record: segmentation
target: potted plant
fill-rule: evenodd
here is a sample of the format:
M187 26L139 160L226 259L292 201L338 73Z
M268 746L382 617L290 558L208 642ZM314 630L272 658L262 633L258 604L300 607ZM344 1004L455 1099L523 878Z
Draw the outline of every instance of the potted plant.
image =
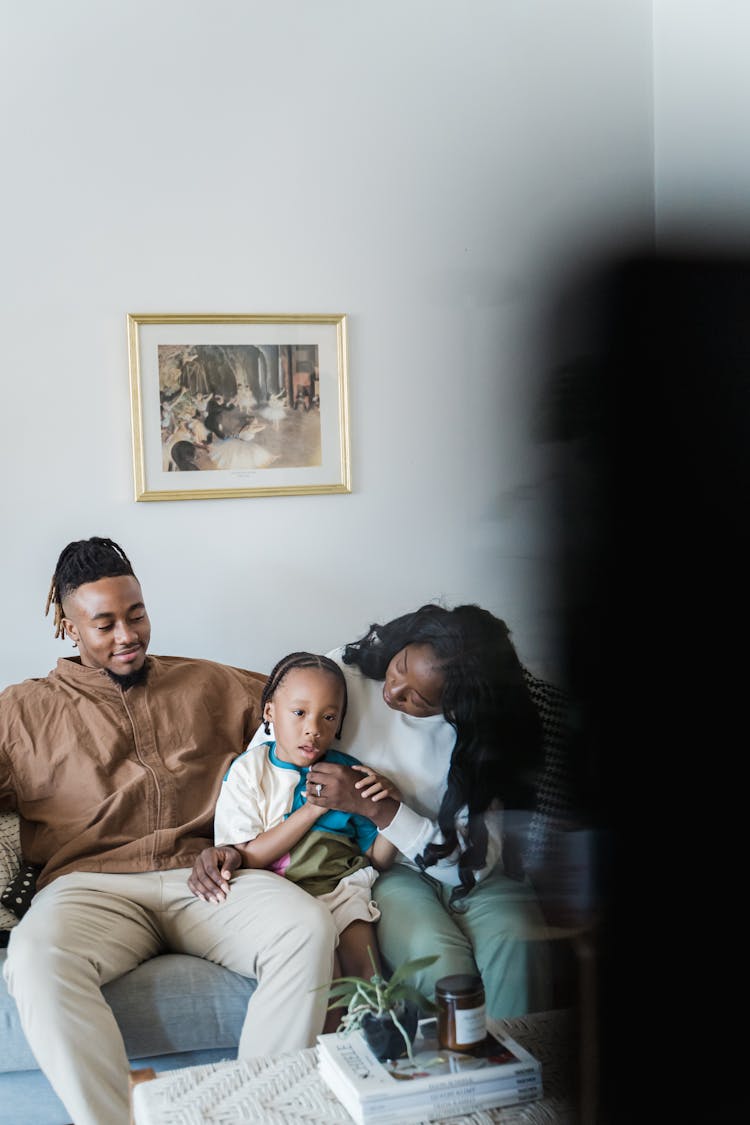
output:
M420 1008L425 1013L436 1012L435 1004L406 980L415 973L439 960L437 954L407 961L397 968L388 980L381 975L369 948L373 971L372 977L339 977L331 981L329 1010L347 1006L336 1033L345 1034L360 1030L377 1059L398 1058L406 1054L412 1059L412 1044L416 1031Z

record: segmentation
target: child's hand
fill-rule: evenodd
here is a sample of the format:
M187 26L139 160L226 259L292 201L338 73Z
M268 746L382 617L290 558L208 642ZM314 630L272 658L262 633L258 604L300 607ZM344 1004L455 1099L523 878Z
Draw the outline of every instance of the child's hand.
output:
M352 765L352 769L360 772L366 775L355 783L355 788L360 791L363 797L369 798L376 802L389 797L401 802L402 798L401 793L392 781L383 775L378 774L366 765Z
M302 807L309 819L313 822L318 819L329 810L326 806L320 806L308 801L308 797L316 795L316 787L313 785L306 789L304 794L305 802Z

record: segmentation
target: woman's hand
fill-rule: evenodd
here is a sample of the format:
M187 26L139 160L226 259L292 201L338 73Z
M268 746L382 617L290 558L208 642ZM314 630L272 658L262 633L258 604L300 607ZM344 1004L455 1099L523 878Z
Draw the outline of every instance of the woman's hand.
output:
M225 900L229 891L231 875L242 865L241 854L232 846L226 845L219 847L209 847L203 850L195 861L188 881L188 885L193 894L207 902L220 903Z
M361 815L370 819L380 828L388 827L398 809L400 801L389 795L383 795L377 803L366 796L357 788L357 782L366 782L353 767L329 762L320 762L311 767L308 774L306 796L309 803L316 805ZM366 774L371 775L372 771L366 769Z
M363 796L377 802L387 797L391 797L400 803L403 799L401 793L392 781L383 775L379 774L370 767L364 764L351 766L351 768L366 775L355 783L355 789L359 790Z

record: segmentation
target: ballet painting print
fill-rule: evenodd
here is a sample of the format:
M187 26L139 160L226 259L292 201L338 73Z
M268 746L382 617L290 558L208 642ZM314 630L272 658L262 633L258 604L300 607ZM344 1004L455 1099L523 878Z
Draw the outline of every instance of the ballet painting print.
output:
M321 465L319 356L317 345L266 345L262 344L194 345L158 344L158 369L163 469L168 472L264 469L274 466L293 469Z
M289 493L350 491L348 440L346 348L346 319L344 315L307 317L218 315L197 316L132 314L128 317L136 500L185 499Z

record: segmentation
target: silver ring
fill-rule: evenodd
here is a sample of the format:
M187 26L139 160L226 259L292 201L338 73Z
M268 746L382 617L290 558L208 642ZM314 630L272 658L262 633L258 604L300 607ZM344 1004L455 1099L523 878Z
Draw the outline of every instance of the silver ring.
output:
M323 787L323 785L317 782L316 787L317 796L320 797L322 793Z

